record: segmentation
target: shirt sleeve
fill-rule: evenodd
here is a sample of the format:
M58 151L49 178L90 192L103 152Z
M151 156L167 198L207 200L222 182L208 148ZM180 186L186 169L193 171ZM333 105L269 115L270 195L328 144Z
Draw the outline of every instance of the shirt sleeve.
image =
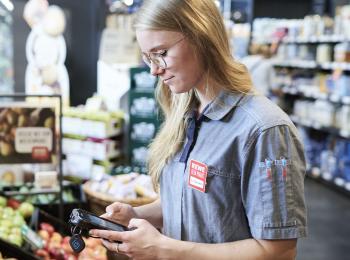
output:
M303 147L297 135L295 128L287 125L279 125L260 131L247 147L242 165L242 198L250 228L252 236L256 239L292 239L306 236L307 232L306 223L306 210L304 194L305 160Z

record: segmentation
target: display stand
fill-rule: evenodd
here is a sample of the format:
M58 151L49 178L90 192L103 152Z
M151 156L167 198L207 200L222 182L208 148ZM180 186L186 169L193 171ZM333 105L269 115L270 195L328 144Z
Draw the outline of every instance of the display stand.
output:
M62 157L62 140L61 136L62 130L62 99L61 95L30 95L17 93L15 94L6 94L0 95L0 99L4 99L7 101L1 103L6 105L6 102L13 104L21 102L33 107L33 102L28 101L28 98L35 99L53 99L54 102L50 103L50 108L54 107L54 116L55 120L58 125L54 125L53 130L52 141L53 139L52 148L52 154L56 154L57 158L56 166L58 182L58 189L50 189L40 190L33 192L27 192L1 191L6 196L12 196L21 195L25 196L37 194L58 194L59 200L59 219L64 219L63 202L63 197L62 193L63 189ZM30 162L26 156L27 155L18 155L19 159L24 161L22 163L30 164L34 163L37 164L37 162ZM9 158L9 164L17 164L21 163L20 161L16 162L13 158ZM33 159L33 151L31 156ZM57 106L52 105L53 103ZM47 104L45 102L45 107Z

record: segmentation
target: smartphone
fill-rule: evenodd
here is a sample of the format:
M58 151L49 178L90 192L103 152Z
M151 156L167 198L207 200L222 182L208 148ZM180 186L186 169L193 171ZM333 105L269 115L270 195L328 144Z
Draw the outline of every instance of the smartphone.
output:
M80 227L81 229L85 231L89 231L91 229L101 229L106 230L117 231L121 232L130 230L128 228L124 226L106 219L102 218L84 210L80 209L73 209L70 215L69 223L72 225Z

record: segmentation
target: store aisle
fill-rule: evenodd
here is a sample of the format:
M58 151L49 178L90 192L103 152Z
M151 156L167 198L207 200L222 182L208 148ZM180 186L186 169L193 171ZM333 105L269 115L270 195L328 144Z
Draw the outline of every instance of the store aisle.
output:
M298 260L342 260L349 259L350 255L350 198L331 189L311 179L307 178L305 187L306 199L308 210L309 234L307 238L299 240L298 247Z

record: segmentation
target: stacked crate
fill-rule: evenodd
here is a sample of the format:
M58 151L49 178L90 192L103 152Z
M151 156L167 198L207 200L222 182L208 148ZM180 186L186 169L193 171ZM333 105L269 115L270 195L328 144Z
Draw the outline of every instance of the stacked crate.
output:
M151 75L148 68L130 68L131 86L129 94L129 113L130 117L129 126L129 154L130 164L136 166L145 166L148 153L148 146L154 137L160 125L160 121L157 104L154 96L154 92L156 84L156 77Z

